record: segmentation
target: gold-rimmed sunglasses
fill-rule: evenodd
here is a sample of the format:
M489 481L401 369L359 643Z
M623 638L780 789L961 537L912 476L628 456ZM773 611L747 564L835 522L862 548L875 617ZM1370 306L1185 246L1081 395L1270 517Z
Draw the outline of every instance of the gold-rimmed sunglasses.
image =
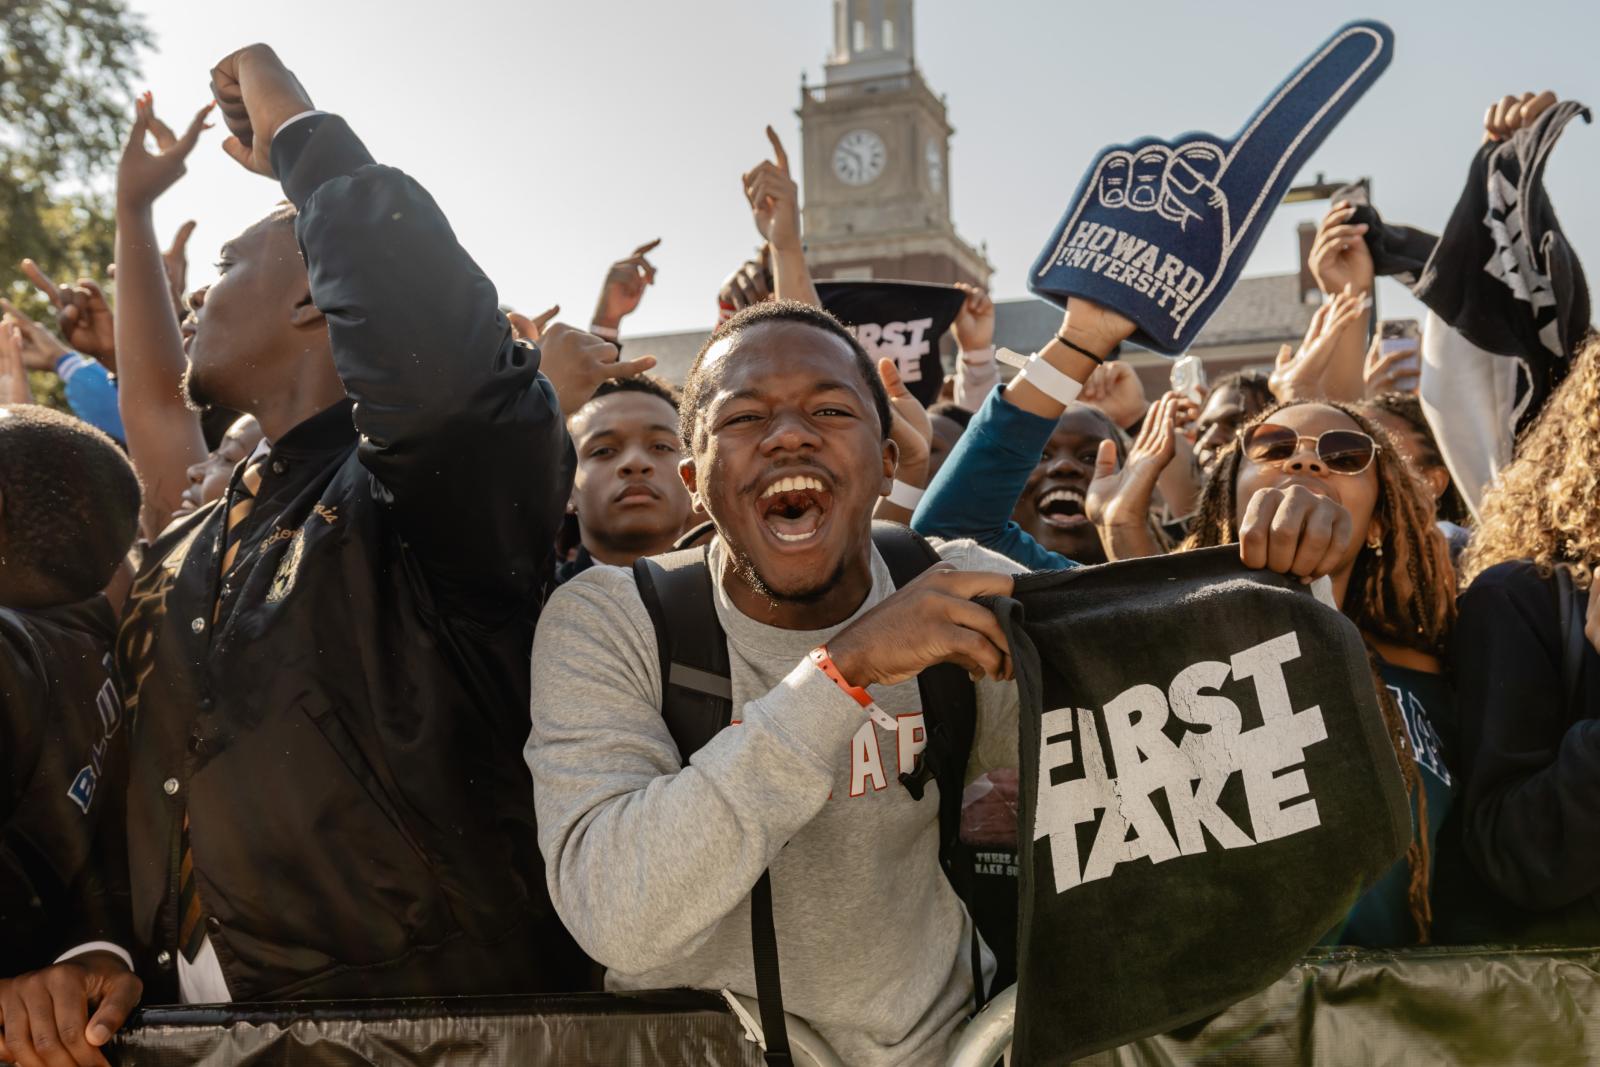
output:
M1284 462L1293 457L1303 441L1312 441L1319 460L1333 473L1344 475L1360 475L1372 465L1379 447L1374 438L1364 432L1348 430L1330 430L1314 437L1300 434L1292 428L1272 423L1258 423L1240 432L1241 449L1251 461L1260 464Z

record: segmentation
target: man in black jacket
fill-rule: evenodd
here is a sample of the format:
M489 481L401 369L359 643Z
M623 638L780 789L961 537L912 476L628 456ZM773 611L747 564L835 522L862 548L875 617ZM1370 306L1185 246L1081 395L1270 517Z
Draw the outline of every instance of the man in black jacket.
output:
M108 436L67 415L40 406L0 406L0 978L46 963L75 941L125 936L126 874L116 856L127 761L122 709L109 665L116 618L103 591L134 540L140 497L139 484L122 453ZM0 1012L7 992L0 983Z
M118 954L117 942L126 939L127 871L121 844L128 747L121 700L110 674L115 617L103 591L134 539L140 502L140 487L127 461L110 438L69 416L32 405L0 407L0 1018L9 1040L26 1031L30 1005L12 975L50 965L64 949L77 944L80 967L102 960L123 973L115 988L97 989L133 1003L139 986ZM11 1060L17 1049L0 1039L0 1060Z
M131 596L117 652L134 731L128 823L134 928L153 995L194 1001L530 991L575 988L589 972L550 907L536 843L529 779L518 753L526 733L530 639L571 479L573 454L537 348L514 342L493 286L461 248L432 198L402 172L376 164L342 119L319 112L269 47L256 45L225 58L213 72L213 90L231 135L223 147L252 172L277 175L291 203L224 246L221 278L196 298L199 326L188 351L190 395L256 415L272 447L241 465L224 500L172 525L153 546ZM545 354L605 359L611 345L555 326L542 337Z

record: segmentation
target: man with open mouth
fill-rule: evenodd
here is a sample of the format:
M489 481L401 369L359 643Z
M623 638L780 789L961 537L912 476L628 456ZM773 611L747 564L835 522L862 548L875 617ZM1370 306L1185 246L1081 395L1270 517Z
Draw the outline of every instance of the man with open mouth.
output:
M716 524L708 559L718 620L727 635L735 721L685 761L664 721L657 638L632 572L596 565L558 590L546 608L533 659L534 692L563 696L535 707L528 747L543 852L557 909L585 950L608 967L610 988L700 987L755 996L749 908L753 884L769 868L785 1010L808 1020L852 1066L939 1059L974 1001L971 920L940 868L937 785L919 802L897 779L915 766L926 737L916 675L930 665L950 661L979 677L972 771L1015 764L1017 698L1007 647L993 614L970 598L1010 592L1012 563L967 541L944 544L941 563L898 591L871 537L872 509L890 490L897 460L884 386L855 339L826 313L805 305L769 301L741 312L717 330L691 370L681 403L682 477ZM867 690L879 712L871 717L850 693Z
M717 527L706 557L714 618L724 632L734 722L684 757L663 713L663 652L634 572L598 565L557 590L545 609L534 644L532 728L524 753L532 773L539 839L554 907L583 949L605 966L609 989L696 987L756 997L752 918L770 910L781 967L782 1007L807 1022L852 1067L941 1062L974 1000L972 919L939 867L938 779L919 802L898 778L917 769L928 734L916 679L935 664L956 664L974 677L977 725L964 780L1016 763L1018 698L1008 645L993 613L972 598L1010 594L1015 563L968 540L943 543L940 563L897 590L871 535L873 506L891 490L897 459L884 387L858 343L835 319L814 307L775 300L743 310L717 329L691 368L680 405L681 477ZM1075 299L1058 337L1006 393L1039 420L1060 418L1063 405L1034 382L1080 384L1133 327L1126 319ZM1279 558L1293 560L1308 525L1327 520L1331 500L1262 534ZM990 953L979 952L979 981L993 974ZM685 685L674 657L671 685Z

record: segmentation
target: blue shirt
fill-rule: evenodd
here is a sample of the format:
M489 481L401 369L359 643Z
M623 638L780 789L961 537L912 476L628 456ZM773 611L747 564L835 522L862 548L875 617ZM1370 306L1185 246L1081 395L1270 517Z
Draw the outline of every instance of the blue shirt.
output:
M79 418L103 431L120 443L125 444L125 433L119 411L117 385L105 367L92 358L70 351L58 359L55 370L63 383L68 404Z
M1023 411L1005 399L1003 387L992 390L930 485L913 516L911 527L925 536L948 539L969 538L1031 570L1056 570L1078 566L1073 560L1043 547L1010 518L1025 486L1055 430L1058 421Z

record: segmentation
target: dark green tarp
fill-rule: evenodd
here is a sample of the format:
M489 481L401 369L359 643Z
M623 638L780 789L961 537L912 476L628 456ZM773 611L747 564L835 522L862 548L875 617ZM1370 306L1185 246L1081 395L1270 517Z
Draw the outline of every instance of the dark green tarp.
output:
M1206 1064L1245 1067L1297 1067L1301 1065L1361 1065L1365 1067L1479 1067L1567 1067L1600 1063L1600 948L1490 951L1477 948L1439 948L1392 952L1334 950L1310 956L1271 987L1212 1018L1178 1032L1144 1040L1078 1061L1094 1067L1146 1067Z

